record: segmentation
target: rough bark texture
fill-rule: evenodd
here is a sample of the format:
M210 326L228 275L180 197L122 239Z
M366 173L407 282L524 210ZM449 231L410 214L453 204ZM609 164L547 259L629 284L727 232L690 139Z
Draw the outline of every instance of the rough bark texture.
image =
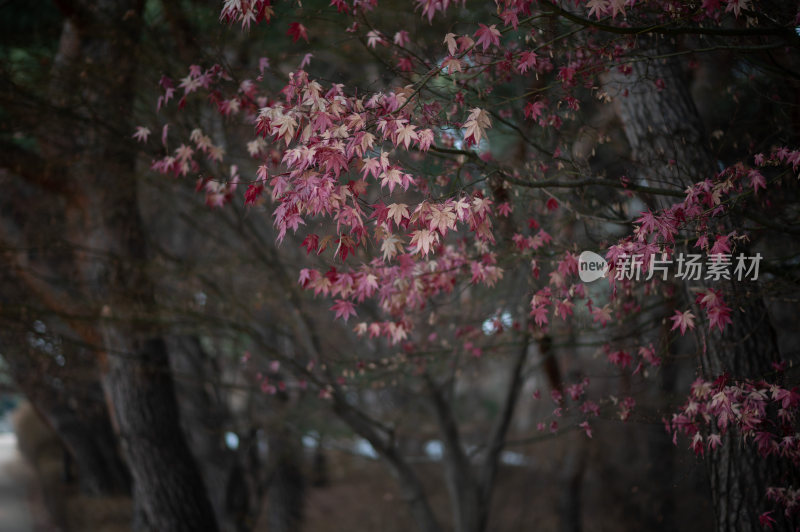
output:
M48 199L18 221L30 235L47 234L59 244L59 252L31 251L17 262L19 273L36 290L39 306L61 314L75 332L95 352L113 426L125 454L134 483L134 495L141 526L160 531L217 530L216 520L198 469L181 431L174 389L163 332L158 325L154 288L148 277L148 251L138 207L135 152L131 147L131 117L143 0L106 0L95 2L59 2L65 18L58 51L54 59L47 107L31 108L35 118L29 119L41 146L42 171L64 185L55 190L47 187L48 180L22 175L28 184L39 187ZM23 271L34 263L41 267L34 275ZM44 267L53 267L52 277L42 277ZM29 240L19 247L35 249Z
M197 336L172 336L168 342L171 369L174 378L182 427L190 449L197 460L220 526L224 530L245 530L252 510L248 490L236 452L227 447L224 438L225 430L232 430L234 426L232 415L225 403L225 398L219 385L222 377L216 359L205 350ZM236 493L235 505L229 505L228 495L231 491Z
M700 118L677 60L659 58L670 49L664 41L657 42L651 37L643 37L640 42L650 58L630 64L634 71L628 76L616 73L611 77L609 85L635 159L642 164L640 177L651 184L683 190L690 184L714 176L717 170L715 158L709 149ZM702 367L706 378L712 378L726 372L733 378L758 378L771 371L771 363L780 357L774 332L763 300L748 291L744 284L732 282L725 285L716 284L715 288L723 288L736 311L732 316L733 322L722 335L709 333L703 346ZM758 516L766 510L764 495L766 486L778 483L782 475L776 464L758 457L752 445L742 445L739 436L728 433L720 452L709 453L708 462L715 511L716 530L721 531L759 531ZM663 79L664 85L660 91L655 84L656 79Z
M11 336L5 330L0 348L14 381L39 414L53 430L66 448L77 469L77 478L82 492L89 495L108 495L131 493L131 480L127 467L119 453L116 436L113 431L91 355L84 352L74 353L67 351L65 367L59 366L51 357L23 347L27 343L24 338Z

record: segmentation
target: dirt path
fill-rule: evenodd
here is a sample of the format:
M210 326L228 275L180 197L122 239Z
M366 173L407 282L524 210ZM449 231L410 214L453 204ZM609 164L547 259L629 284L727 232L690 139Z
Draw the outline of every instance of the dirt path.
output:
M33 480L32 473L17 449L16 436L12 433L0 433L0 531L7 532L32 532L36 530L30 508L28 486L32 485Z

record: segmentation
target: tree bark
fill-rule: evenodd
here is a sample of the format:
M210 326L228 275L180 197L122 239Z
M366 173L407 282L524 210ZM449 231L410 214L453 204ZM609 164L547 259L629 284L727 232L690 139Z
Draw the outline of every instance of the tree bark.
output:
M77 467L79 485L83 493L94 496L101 495L130 494L131 488L131 478L127 467L120 454L96 372L97 368L90 354L66 348L64 367L57 365L53 358L23 347L27 343L25 338L10 336L7 329L3 334L2 350L4 359L16 384L40 415L58 436Z
M306 485L302 467L302 443L291 436L290 431L283 424L266 429L270 432L269 443L270 467L272 471L267 494L268 501L267 512L268 527L271 532L299 532L302 528L304 510Z
M174 377L180 417L188 445L197 460L220 526L223 530L243 530L247 528L246 522L251 512L249 488L244 480L236 452L227 447L224 440L224 431L233 429L235 425L232 415L224 401L225 397L220 390L221 378L220 369L215 358L205 350L196 336L170 336L168 343L171 370ZM233 489L238 499L233 507L229 507L227 497ZM236 482L239 486L230 486Z
M41 132L48 149L43 153L67 164L60 172L72 188L64 208L63 236L72 249L73 280L80 289L99 332L98 353L105 395L133 477L136 505L143 513L145 525L153 530L178 531L217 530L216 520L198 469L181 430L173 383L163 331L158 324L153 285L147 275L148 250L138 207L138 190L135 172L135 153L130 145L131 117L143 2L139 0L107 0L98 2L74 2L62 4L67 18L54 72L65 76L72 90L62 98L65 109L47 125L50 130Z
M651 184L683 191L691 184L716 175L716 160L709 149L700 118L677 60L662 57L672 49L664 40L645 36L639 38L646 56L630 64L633 71L628 77L616 72L610 75L609 86L635 158L642 166L641 177ZM741 444L739 436L729 432L720 450L709 454L707 458L715 510L715 528L719 531L760 531L758 516L765 511L765 489L782 478L782 472L773 461L760 458L751 444ZM733 379L762 377L771 370L771 362L780 359L775 335L763 300L747 291L743 285L731 282L723 287L737 310L732 316L733 322L722 335L707 334L703 347L702 368L707 379L726 373ZM664 81L660 90L656 87L655 80Z

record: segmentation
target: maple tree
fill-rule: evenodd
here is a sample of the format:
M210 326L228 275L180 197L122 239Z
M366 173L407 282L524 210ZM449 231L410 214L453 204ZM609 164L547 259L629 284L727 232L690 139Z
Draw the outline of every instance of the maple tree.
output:
M66 99L99 147L86 151L66 118L42 117L44 156L81 154L65 180L28 163L3 165L58 198L36 212L6 200L2 243L18 257L3 280L10 298L38 300L98 353L130 352L134 357L114 358L104 387L117 393L108 404L136 437L125 441L140 503L152 522L173 528L214 525L202 488L190 493L191 504L165 505L177 485L197 476L189 460L163 479L148 464L161 456L148 447L148 427L159 426L185 457L180 436L163 415L149 421L136 413L174 412L161 324L152 315L217 328L210 335L243 334L252 344L241 365L265 396L314 398L314 410L334 413L392 469L419 529L435 532L447 525L404 444L425 438L425 421L434 420L456 531L491 530L493 494L527 384L538 383L530 399L541 407L530 442L578 434L584 444L600 446L609 420L658 422L661 437L707 462L717 530L787 529L797 525L800 498L796 329L797 144L798 14L795 6L747 0L687 2L501 0L480 4L444 0L293 2L225 0L219 14L231 43L222 60L179 48L180 70L170 64L146 113L130 114L134 70L125 48L138 40L140 3L111 2L109 13L67 9L83 30L87 61L69 54L69 31L65 32L65 57L83 71L96 61L125 73ZM103 133L109 123L122 128L157 173L185 178L204 196L209 213L193 220L207 240L196 255L183 249L175 265L195 260L189 275L178 268L162 283L142 261L162 227L148 232L137 211L132 155ZM30 256L25 249L49 231L20 239L13 222L60 211L62 196L68 198L63 232L76 253ZM580 254L584 249L601 253L610 265L608 281L582 283ZM60 271L80 271L88 297L52 289ZM120 473L95 478L117 490L127 490L124 468L109 457ZM474 376L499 369L503 388L486 391ZM115 27L123 19L124 40L107 39L96 27ZM166 286L178 304L157 308L155 294ZM172 4L164 3L165 15L176 28L186 27ZM163 381L134 381L156 362ZM9 134L8 159L30 152ZM98 432L113 440L109 420L97 415ZM650 528L670 529L662 508ZM369 397L381 393L401 414ZM84 253L99 244L110 259ZM153 394L122 396L150 385ZM608 453L624 446L617 432ZM105 188L114 175L126 186ZM688 370L694 385L674 376ZM36 290L19 292L19 279ZM207 292L213 303L194 302Z
M407 28L381 15L382 2L333 0L330 5L339 15L325 28L304 16L317 7L276 15L269 1L226 0L220 19L256 33L289 24L288 34L322 49L336 27L360 41L392 75L392 84L375 91L314 78L314 60L307 55L279 89L251 80L237 81L221 66L193 67L179 85L185 98L203 88L219 113L253 129L246 148L258 169L243 177L238 167L225 168L220 149L200 130L151 166L166 175L198 175L208 204L217 207L236 199L235 188L246 183L245 204L273 213L277 243L290 244L292 234L300 235L307 255L321 257L326 266L298 270L299 286L331 302L332 317L350 324L358 337L379 338L416 356L442 428L451 467L453 505L457 530L485 530L497 455L490 454L474 478L442 393L452 382L442 376L454 353L465 352L479 358L497 350L493 336L510 334L521 351L513 366L524 365L530 340L572 327L629 330L603 346L609 363L636 375L670 357L674 336L630 333L644 309L686 299L668 315L650 312L648 318L671 322L672 335L694 333L701 373L680 413L664 417L669 431L687 433L696 452L710 455L718 530L749 530L797 520L798 490L796 475L781 473L779 461L798 466L796 374L790 370L794 355L780 348L763 299L775 295L764 282L747 284L740 269L724 275L720 263L755 249L766 256L776 288L791 280L773 272L788 263L763 243L794 234L797 220L792 206L800 157L793 111L797 95L773 84L797 75L798 12L786 5L745 0L694 3L594 0L584 3L507 0L484 6L417 0L415 8L423 20ZM709 137L686 84L684 71L707 65L720 56L734 65L727 96L739 114L749 113L739 99L764 97L755 107L775 118L764 131L745 131L736 119ZM421 530L439 529L414 477L396 454L390 436L348 410L343 390L351 383L320 366L297 364L297 376L315 384L339 414L392 465L407 491ZM618 275L634 256L643 270L694 249L714 275L692 282ZM572 236L581 223L581 243L604 252L611 268L608 285L585 285L577 280L580 249ZM565 388L582 416L575 423L591 438L592 417L609 398L587 399L588 381ZM490 450L500 452L519 391L519 371L515 370ZM451 306L458 291L490 317L487 334L475 325L475 314ZM499 305L486 295L516 282L518 296ZM609 108L622 124L628 146L611 140ZM619 402L619 415L627 420L636 404L631 396ZM562 382L554 387L555 417L562 415ZM164 79L164 104L176 94L174 82ZM716 457L724 451L736 462L726 466ZM735 478L749 487L725 487Z

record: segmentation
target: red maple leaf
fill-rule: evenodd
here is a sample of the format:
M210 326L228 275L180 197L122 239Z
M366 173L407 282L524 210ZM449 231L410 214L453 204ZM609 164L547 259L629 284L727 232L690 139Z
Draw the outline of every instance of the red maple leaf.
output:
M287 31L287 35L291 36L295 43L299 38L303 38L307 43L309 40L306 27L300 23L296 22L290 23Z
M487 26L483 23L479 24L480 28L476 31L475 36L477 39L476 45L482 46L482 51L486 51L489 47L491 45L499 46L500 31L496 29L496 25Z

